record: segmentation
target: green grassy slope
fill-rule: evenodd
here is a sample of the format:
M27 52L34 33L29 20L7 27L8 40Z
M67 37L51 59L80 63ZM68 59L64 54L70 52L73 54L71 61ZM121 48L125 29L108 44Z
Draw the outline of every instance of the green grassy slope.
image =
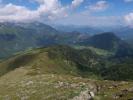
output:
M1 47L0 52L0 58L5 58L6 56L6 58L19 51L26 50L24 49L38 47L44 45L52 44L54 43L54 39L55 35L59 34L60 33L56 31L56 30L49 26L44 24L38 23L31 23L27 24L21 23L0 23L0 49Z
M133 80L133 63L131 59L131 62L126 62L119 64L114 65L109 67L105 72L104 74L106 79L115 80L122 80L120 81L124 80L129 81L129 80Z
M90 50L88 49L75 49L71 47L67 46L51 46L53 47L44 48L40 48L28 51L26 51L20 54L16 54L16 56L12 57L7 60L1 62L0 65L0 76L1 74L0 81L0 99L3 100L7 99L12 100L18 100L22 99L31 100L75 100L75 98L77 98L80 100L81 96L83 98L87 96L89 91L94 93L95 95L94 100L114 100L115 98L119 98L116 100L126 100L131 99L133 95L132 91L133 83L131 82L125 82L101 80L95 80L97 79L92 76L93 69L100 66L99 56ZM87 100L89 99L84 99Z
M38 70L40 74L41 73L51 73L64 74L79 75L83 76L87 76L92 72L92 68L99 65L100 64L98 56L94 53L89 50L77 50L72 48L68 46L52 46L54 47L46 48L42 48L34 50L32 50L28 52L23 54L17 55L7 60L2 62L0 65L0 75L1 75L8 72L13 70L17 68L23 67L27 67L32 69L34 74L34 69L36 73ZM32 74L31 72L30 74Z

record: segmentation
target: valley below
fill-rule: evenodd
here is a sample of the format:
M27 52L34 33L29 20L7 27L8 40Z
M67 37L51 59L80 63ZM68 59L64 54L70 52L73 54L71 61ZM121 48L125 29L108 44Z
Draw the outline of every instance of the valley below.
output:
M63 32L55 29L48 25L40 23L30 23L26 24L22 23L17 24L13 23L1 23L0 26L0 89L0 100L133 100L133 49L131 45L116 35L112 32L107 32L91 35L89 33L71 32Z

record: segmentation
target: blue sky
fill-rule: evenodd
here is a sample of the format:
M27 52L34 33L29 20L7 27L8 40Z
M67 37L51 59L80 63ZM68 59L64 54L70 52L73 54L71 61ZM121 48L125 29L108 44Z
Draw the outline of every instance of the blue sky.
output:
M27 21L25 22L32 21L40 21L45 23L64 24L86 25L95 26L100 26L98 25L104 26L108 26L127 25L132 26L133 24L133 0L0 0L1 1L0 6L0 21L19 21L17 22L23 21L21 22Z
M132 11L133 11L133 2L125 2L125 0L104 0L106 1L110 4L110 8L107 10L101 13L101 15L119 15L128 13ZM3 0L4 5L5 4L12 3L16 5L26 6L27 8L32 9L34 10L35 8L36 10L39 5L37 2L32 2L32 0ZM101 0L84 0L84 2L79 6L81 7L76 8L80 11L85 10L85 7L91 5L89 4L94 4L99 1ZM72 1L73 0L59 0L62 4L62 5L66 6L64 5L70 5Z
M123 0L104 0L107 1L110 6L110 8L104 12L101 12L106 15L108 12L113 15L120 14L129 13L127 12L133 11L133 2L126 2ZM99 1L101 0L84 0L84 1L83 5L82 3L80 7L83 11L85 7L85 6L89 6L89 4L94 4ZM59 0L64 4L70 4L72 0Z

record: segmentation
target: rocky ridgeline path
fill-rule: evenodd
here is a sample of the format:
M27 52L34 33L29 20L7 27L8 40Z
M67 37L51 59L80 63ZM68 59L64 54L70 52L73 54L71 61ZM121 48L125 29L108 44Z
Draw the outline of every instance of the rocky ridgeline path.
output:
M72 76L68 75L45 74L31 75L29 75L29 70L24 68L19 68L1 77L0 78L0 100L133 100L133 83L131 82L118 82L98 80L93 80L85 78Z
M78 96L76 96L71 100L133 100L133 83L131 82L127 82L123 81L119 82L109 81L105 81L97 82L99 81L95 82L97 81L94 82L95 85L92 90L92 88L87 88L86 90L82 91L81 92Z
M67 100L78 97L78 96L81 97L85 95L86 97L87 95L87 91L90 90L90 96L94 97L94 93L92 92L91 92L95 85L92 84L94 83L90 81L90 80L79 77L76 77L68 75L67 75L46 74L30 75L28 69L23 68L19 68L1 77L0 78L0 100Z

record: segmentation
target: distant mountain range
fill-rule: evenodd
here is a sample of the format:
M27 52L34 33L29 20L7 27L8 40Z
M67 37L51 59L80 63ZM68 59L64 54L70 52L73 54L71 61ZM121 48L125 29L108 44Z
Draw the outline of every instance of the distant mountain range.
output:
M67 32L71 32L76 31L81 33L85 33L91 35L93 35L106 32L112 32L116 35L122 39L126 41L133 46L132 39L133 41L133 28L132 28L128 26L122 27L124 26L109 27L105 27L99 28L101 27L95 27L83 26L69 25L54 25L54 28L60 31Z
M2 52L0 56L3 57L7 56L8 54L13 53L17 51L23 50L27 48L37 47L38 46L42 45L42 37L44 41L48 41L44 43L46 43L47 44L45 45L50 44L54 42L53 39L51 41L51 37L52 38L56 39L54 38L58 32L53 28L47 25L39 23L34 24L32 23L28 24L18 23L0 23L0 52Z
M90 35L94 35L95 34L104 32L102 29L98 28L91 27L87 26L82 26L68 25L55 25L54 28L60 31L65 32L71 32L76 31L81 33L85 33Z
M78 43L81 45L86 46L91 46L97 48L103 49L108 51L116 53L116 55L114 56L120 57L124 57L129 56L133 57L133 50L132 46L128 44L128 43L123 40L122 40L113 33L104 33L96 35L95 35L91 37L88 39L84 40Z
M87 35L76 32L70 33L66 33L60 32L48 25L47 25L40 23L36 22L34 23L0 23L0 53L1 51L0 57L5 57L13 53L29 48L39 47L43 46L47 46L55 44L59 44L73 42L73 43L77 41L79 40L77 39L81 39L85 37L89 37Z
M80 44L83 45L93 46L97 48L108 50L110 50L110 51L118 47L119 43L123 40L121 40L113 33L101 33L103 34L98 34L93 36L88 39L81 41Z
M116 35L120 37L124 40L128 42L129 44L133 46L133 28L129 27L121 27L121 28L114 30L113 30L116 34Z
M124 39L129 39L133 38L133 28L129 27L121 27L121 28L114 30L113 30L116 34L118 36Z
M90 28L82 29L83 30L87 32L82 32L77 29L78 28L73 29L77 31L67 32L65 32L57 30L50 26L45 24L36 22L32 23L10 23L6 22L8 23L0 23L0 53L0 58L4 58L8 57L17 52L28 49L32 48L43 47L44 47L57 44L74 45L92 46L93 47L116 52L119 48L126 48L126 50L130 48L131 47L126 45L128 44L115 35L115 33L108 32L94 35L90 34L89 33L91 30ZM95 34L93 33L99 32L97 31L91 33ZM74 27L71 27L70 29L72 28ZM69 29L69 28L66 29L70 30ZM62 29L61 27L60 29ZM125 52L125 49L124 50Z

